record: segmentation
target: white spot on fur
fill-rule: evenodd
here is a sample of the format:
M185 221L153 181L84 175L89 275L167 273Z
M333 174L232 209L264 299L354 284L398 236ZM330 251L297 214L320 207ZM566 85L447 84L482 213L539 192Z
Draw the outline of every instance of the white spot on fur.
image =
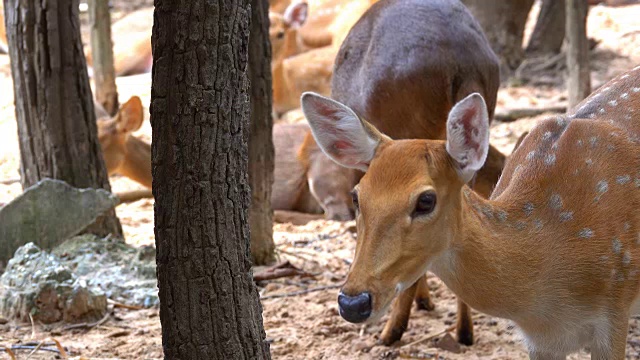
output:
M556 121L557 125L561 127L565 127L567 124L567 119L562 116L558 116L556 119ZM586 107L586 104L585 105Z
M563 205L562 199L560 195L558 194L553 194L550 196L549 203L549 207L555 210L559 210L562 209Z
M584 162L588 165L591 166L593 163L592 159L588 159Z
M605 114L606 112L604 108L601 108L597 111L601 114Z
M535 156L535 151L531 151L527 154L526 159L528 160L532 160Z
M498 212L496 216L500 222L505 222L507 219L508 215L505 211L501 210L499 211Z
M535 231L539 231L542 230L543 226L543 224L541 220L539 219L534 219L533 222L534 227Z
M629 222L625 222L623 225L623 228L625 232L629 230L630 229L630 225Z
M622 175L616 177L616 182L619 184L623 185L629 183L631 180L631 176L629 175Z
M608 182L605 180L600 180L596 185L596 190L597 194L594 200L595 202L599 201L603 194L607 192L608 190Z
M556 155L554 154L547 154L544 161L546 165L551 165L555 164L556 159Z
M564 223L573 219L573 212L571 211L563 211L565 212L561 212L559 216L560 218L560 222Z
M524 204L523 209L524 214L528 217L529 216L532 214L535 208L534 204L532 202L528 202Z
M543 135L543 140L547 141L547 140L551 139L552 135L551 131L546 131Z
M577 144L578 146L582 146L583 145L583 141L581 140L577 140Z
M628 266L630 264L631 260L631 254L629 250L626 250L623 256L623 257L622 261L625 266Z
M620 98L622 99L626 99L625 100L629 98L629 94L628 93L624 93L622 94L621 94Z
M598 141L598 138L594 136L590 138L589 141L591 148L594 148L596 145Z
M613 152L615 150L615 146L611 144L608 144L607 146L607 150L611 152Z
M636 93L640 92L640 87L633 87L632 90L635 94Z
M578 232L578 236L582 238L591 238L594 236L594 232L592 229L588 228L583 228Z
M615 254L619 254L622 249L622 245L619 239L618 238L614 238L612 241L612 249Z
M618 104L616 100L612 100L607 103L611 106L617 106L617 104Z

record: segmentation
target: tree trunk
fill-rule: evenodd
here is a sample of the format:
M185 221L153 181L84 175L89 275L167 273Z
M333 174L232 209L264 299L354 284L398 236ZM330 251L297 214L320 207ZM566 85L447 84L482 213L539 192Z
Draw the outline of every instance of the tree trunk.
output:
M45 177L62 180L75 187L82 188L102 188L110 191L110 186L97 136L94 108L80 35L77 0L61 0L57 1L35 0L29 1L5 0L5 12L12 73L14 84L15 104L21 159L21 179L23 188L27 188ZM103 236L110 234L122 237L122 228L112 209L84 231Z
M501 81L507 80L522 62L524 53L523 48L523 42L524 30L527 18L533 4L534 0L520 0L498 1L474 0L462 0L481 25L494 51L500 59L500 71Z
M93 76L95 87L95 95L97 102L101 104L108 113L113 116L117 113L118 107L118 98L115 80L115 76L112 41L111 36L111 21L108 0L89 0L89 12L91 28L91 47L93 72Z
M527 53L536 54L558 54L561 50L565 35L565 0L543 0L537 21L526 50Z
M251 29L249 43L249 63L248 68L251 87L251 121L249 141L249 182L251 187L252 201L249 213L251 236L251 254L254 265L266 265L275 261L273 235L273 227L271 203L271 192L273 183L274 159L274 147L272 137L272 128L271 59L271 49L269 35L268 0L252 0Z
M151 107L152 133L153 194L155 198L155 232L157 251L157 267L164 356L168 359L270 359L269 349L262 323L262 310L255 284L252 280L247 212L250 202L250 191L248 182L249 86L246 70L248 61L250 11L249 0L224 0L217 2L188 2L170 0L156 3L152 38L153 58Z
M567 57L568 79L567 83L568 93L568 108L570 109L588 96L591 92L589 53L588 41L586 33L586 22L588 10L588 5L586 0L566 0L566 28L567 50Z

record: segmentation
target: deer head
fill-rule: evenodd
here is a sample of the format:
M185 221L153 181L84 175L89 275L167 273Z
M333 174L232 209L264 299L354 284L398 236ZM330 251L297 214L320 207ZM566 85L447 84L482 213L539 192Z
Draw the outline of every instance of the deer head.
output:
M306 92L301 97L302 108L318 144L327 156L340 165L365 171L365 175L351 193L355 207L358 236L354 259L346 281L338 297L341 316L348 321L356 323L380 318L396 295L417 281L427 270L430 264L438 259L446 261L447 252L456 250L452 247L462 215L461 200L462 188L485 163L489 145L489 124L487 110L484 100L478 93L471 94L455 105L450 111L447 122L447 140L391 140L345 105L314 93Z

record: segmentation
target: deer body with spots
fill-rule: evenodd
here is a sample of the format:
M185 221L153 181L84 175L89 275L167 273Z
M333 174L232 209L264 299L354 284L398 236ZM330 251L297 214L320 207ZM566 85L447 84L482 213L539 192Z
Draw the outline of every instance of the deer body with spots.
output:
M639 67L614 79L592 94L567 115L543 120L531 130L507 161L502 176L489 200L476 195L466 184L483 165L488 154L489 124L485 102L480 94L474 93L458 102L447 116L447 140L392 140L341 103L309 93L302 96L303 108L321 148L338 163L367 171L355 190L358 242L354 261L339 297L340 313L349 321L360 322L379 318L396 294L420 278L426 270L434 272L465 302L484 313L514 321L520 328L532 359L565 359L568 354L589 346L592 359L624 359L629 316L640 312L640 111Z
M455 103L473 92L479 92L487 100L489 119L493 116L499 84L499 62L479 25L460 1L445 0L429 1L407 0L382 0L371 6L351 29L341 46L336 57L331 92L331 97L344 104L393 139L445 139L447 113ZM432 309L425 275L420 281L411 283L400 296L381 335L382 343L390 344L400 339L407 326L413 299L422 309ZM491 146L488 164L480 169L473 188L487 198L499 178L505 159L503 154ZM457 338L459 342L468 345L473 344L473 325L470 309L462 302L458 304Z

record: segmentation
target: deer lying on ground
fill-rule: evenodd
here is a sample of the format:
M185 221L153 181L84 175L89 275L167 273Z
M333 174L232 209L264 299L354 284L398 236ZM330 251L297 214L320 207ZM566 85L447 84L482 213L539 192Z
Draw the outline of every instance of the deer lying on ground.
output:
M358 238L354 261L338 298L340 313L347 321L358 323L378 319L396 295L412 284L428 270L434 272L458 296L474 308L490 315L512 320L520 327L531 359L562 359L586 346L590 347L592 359L624 359L629 316L640 312L640 131L640 70L640 66L613 79L580 103L566 116L557 116L540 121L529 133L507 161L503 173L489 201L474 193L467 185L484 163L489 149L489 115L482 95L474 93L459 101L450 111L447 121L447 140L393 140L342 103L306 92L301 101L315 138L324 152L339 164L367 172L352 193L356 205Z
M311 214L323 214L326 219L343 221L353 219L353 208L349 191L358 181L354 173L345 169L326 157L318 147L309 132L309 127L307 123L275 124L273 130L273 137L275 152L275 160L274 179L271 200L273 210L288 210Z
M348 220L353 218L353 210L349 191L356 183L353 172L343 168L322 154L310 135L308 123L297 124L275 124L273 131L275 154L274 182L272 190L272 208L276 211L274 216L276 220L302 224L314 219ZM131 134L140 128L144 119L142 103L139 97L134 96L121 106L116 116L111 117L99 104L95 104L99 140L102 148L104 161L109 175L118 174L129 178L151 190L152 185L151 164L151 144ZM140 196L151 197L151 192L142 192L118 194L119 198ZM320 216L309 216L304 214L316 214Z
M273 108L277 118L288 111L299 107L299 98L303 91L314 91L325 95L329 94L334 61L340 45L351 28L360 17L376 0L329 0L310 2L291 2L282 15L270 11L270 37L272 45Z
M478 23L461 3L451 0L428 1L408 0L379 1L370 7L352 28L341 46L336 58L331 92L334 99L347 105L393 139L445 139L447 114L454 104L473 92L480 92L487 100L490 120L493 116L499 84L498 61ZM415 282L400 296L381 335L383 344L390 344L400 339L407 326L413 298L420 308L433 309L427 288L425 275L419 282ZM491 146L488 163L480 170L473 188L487 198L499 178L504 162L504 155ZM458 304L457 340L461 343L469 345L473 343L473 326L470 309L463 303ZM304 111L307 118L315 115Z

